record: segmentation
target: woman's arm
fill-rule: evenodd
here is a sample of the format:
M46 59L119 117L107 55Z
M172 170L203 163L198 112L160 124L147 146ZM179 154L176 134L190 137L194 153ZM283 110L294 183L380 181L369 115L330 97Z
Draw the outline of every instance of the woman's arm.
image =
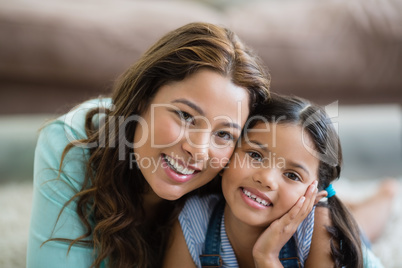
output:
M179 221L177 220L174 225L172 230L165 254L163 265L163 267L167 268L178 267L186 267L190 268L193 267L197 267L193 261L189 251L182 231Z
M330 217L328 208L322 207L316 207L315 214L315 220L311 246L309 255L305 263L305 268L313 267L317 267L317 263L319 263L321 267L334 267L334 262L331 256L330 240L331 238L326 228L327 226L331 226L332 224Z
M66 126L59 122L54 122L42 129L38 141L35 153L34 189L31 219L31 223L29 232L27 256L27 268L55 267L67 267L86 268L90 266L94 259L93 247L76 244L69 248L70 242L66 241L51 241L43 243L50 238L58 238L75 239L84 234L86 230L78 216L76 210L76 202L74 201L64 208L63 213L59 216L60 211L68 200L81 188L81 184L85 173L84 150L80 148L73 148L70 153L66 156L63 169L66 172L59 175L58 171L61 159L61 155L65 147L69 142L66 133Z

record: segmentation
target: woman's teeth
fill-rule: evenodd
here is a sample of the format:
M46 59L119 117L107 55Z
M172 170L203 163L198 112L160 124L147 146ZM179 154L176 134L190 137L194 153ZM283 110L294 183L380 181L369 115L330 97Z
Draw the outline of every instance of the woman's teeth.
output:
M243 193L248 197L258 203L265 206L269 206L270 204L266 201L260 198L248 191L244 189L242 189Z
M190 175L194 173L195 171L195 170L187 168L179 164L176 160L172 158L167 155L163 156L171 168L175 170L177 172L186 175Z

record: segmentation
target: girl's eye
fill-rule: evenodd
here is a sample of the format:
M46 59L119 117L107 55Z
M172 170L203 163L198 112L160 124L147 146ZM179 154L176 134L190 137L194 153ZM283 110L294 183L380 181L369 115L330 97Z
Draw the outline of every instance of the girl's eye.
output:
M296 181L301 181L301 179L299 175L295 173L291 172L288 172L284 173L285 176L290 179Z
M253 159L259 161L259 162L263 161L263 157L261 156L262 155L256 152L248 152L247 154Z
M216 136L224 140L231 141L235 140L234 139L234 137L231 133L224 131L218 131L216 134Z
M194 117L190 114L186 112L178 110L179 111L176 111L180 118L186 122L189 123L194 124Z

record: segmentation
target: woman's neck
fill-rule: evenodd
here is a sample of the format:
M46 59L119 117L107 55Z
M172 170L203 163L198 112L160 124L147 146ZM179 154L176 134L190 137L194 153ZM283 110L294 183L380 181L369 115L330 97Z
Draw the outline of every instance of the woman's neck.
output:
M148 191L144 193L143 198L143 208L145 212L145 222L152 222L155 218L157 216L156 214L158 210L159 205L162 203L163 199L158 196L150 187Z
M243 222L234 216L227 204L224 211L225 223L225 228L227 235L235 254L240 268L247 268L254 267L254 262L252 254L252 251L255 243L265 228L251 226Z

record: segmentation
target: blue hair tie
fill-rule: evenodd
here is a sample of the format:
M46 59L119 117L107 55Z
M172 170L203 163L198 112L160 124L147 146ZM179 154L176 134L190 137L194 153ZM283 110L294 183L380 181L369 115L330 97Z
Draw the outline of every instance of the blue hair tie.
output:
M327 194L327 198L329 198L335 195L336 193L336 192L333 187L332 184L329 184L329 186L323 190L327 191L328 195Z

